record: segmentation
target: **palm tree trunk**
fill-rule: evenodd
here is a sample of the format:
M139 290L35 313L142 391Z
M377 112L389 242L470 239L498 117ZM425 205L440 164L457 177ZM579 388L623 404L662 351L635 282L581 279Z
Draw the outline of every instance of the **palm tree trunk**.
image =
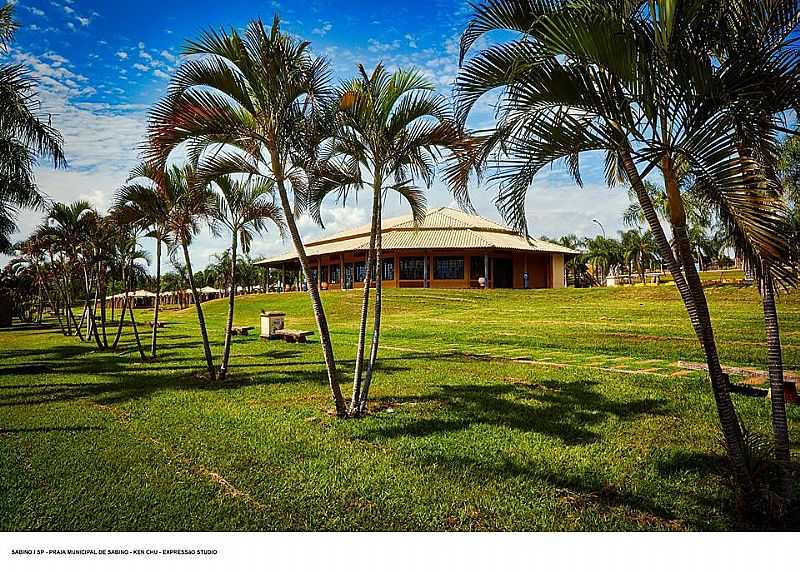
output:
M753 487L752 480L745 461L741 427L728 390L729 382L720 365L706 300L692 257L685 225L673 223L672 227L683 267L679 266L628 149L620 153L626 173L638 198L662 256L675 281L683 299L692 324L705 352L713 392L729 458L745 499L752 498ZM677 188L668 168L664 174L668 195L678 199L676 205L671 201L671 216L678 216L683 213L680 195L675 196Z
M124 323L126 310L128 301L129 287L125 264L123 264L121 272L122 284L124 289L122 305L116 332L114 340L112 344L112 349L115 351L120 340ZM115 304L116 300L112 298L112 305Z
M48 304L51 308L55 314L62 334L66 335L66 331L64 327L60 312L59 312L57 307L54 305L52 297L49 290L46 285L44 281L42 276L37 267L37 273L38 279L46 297ZM57 279L55 282L57 283Z
M102 345L103 349L108 349L108 343L106 327L106 301L107 281L106 283L107 276L103 275L103 266L101 262L98 262L96 271L97 273L97 280L98 298L100 309L100 329L102 336Z
M699 340L702 336L701 327L694 317L695 313L692 309L695 304L687 282L678 263L669 241L666 236L653 204L636 167L629 150L622 150L621 156L628 179L637 196L644 215L652 232L661 257L671 274L689 314L691 322Z
M721 368L707 302L694 259L686 227L686 218L682 201L669 156L664 156L662 169L667 196L669 202L672 231L688 286L694 302L694 308L687 308L691 315L693 311L696 317L693 321L699 323L701 330L701 341L706 357L711 383L726 447L735 477L745 503L749 503L754 497L754 486L746 460L741 425L729 392L729 379Z
M304 247L296 223L280 168L275 159L273 159L273 171L278 187L281 204L294 246L296 250L307 283L308 291L320 336L329 384L334 402L337 416L345 417L347 412L344 400L337 377L336 364L326 317L319 293L318 287L315 281L311 279L310 268Z
M188 279L192 292L197 313L200 330L204 348L205 357L209 374L210 380L214 381L216 377L215 369L202 308L200 299L195 285L188 247L185 240L181 241L187 271Z
M86 339L90 340L94 332L93 326L94 326L93 314L91 306L91 281L86 264L82 264L82 268L84 276L84 287L85 291L84 302L84 308L80 324L83 325L86 321Z
M75 329L75 333L83 343L85 340L81 331L83 319L83 315L80 324L77 320L72 309L73 302L72 297L72 275L71 271L64 271L68 273L65 276L65 284L68 316L72 319L72 323Z
M382 201L380 190L377 194L377 226L375 250L375 268L376 275L374 321L369 360L361 396L358 403L358 415L363 415L366 411L370 387L378 354L382 306Z
M99 279L99 273L95 279L95 294L91 309L91 318L90 327L96 343L99 349L103 348L102 342L100 338L99 329L95 318L99 301L99 292L100 288Z
M140 357L144 362L146 359L145 352L141 342L136 321L136 317L135 317L132 303L128 304L129 313L134 334L135 340Z
M45 291L49 304L53 309L56 315L57 320L60 328L63 335L67 335L67 332L63 323L61 315L60 308L56 305L54 305L52 298L48 289L45 286Z
M44 299L42 290L43 288L41 282L39 282L37 292L37 311L36 309L37 317L37 324L41 325L43 316Z
M162 243L160 230L156 230L156 296L154 304L151 345L151 359L155 359L157 355L157 339L159 315L161 287L161 263Z
M232 232L231 251L231 264L229 290L229 297L228 312L225 331L225 337L222 362L219 373L219 379L224 380L227 373L230 353L232 342L232 331L234 315L236 284L236 264L238 231L234 228Z
M764 284L762 290L762 301L767 341L768 369L769 375L773 430L775 447L775 457L782 467L782 487L785 495L791 499L793 485L790 470L788 464L790 460L789 433L785 403L786 399L786 393L790 391L784 381L782 355L778 318L775 300L774 286L772 281L770 269L768 263L763 263L764 277Z
M380 215L378 206L380 198L381 184L377 176L373 191L373 204L369 245L365 263L365 272L357 348L354 368L353 389L350 408L350 415L355 416L360 412L362 376L365 346L371 279L371 267L375 250L377 222Z

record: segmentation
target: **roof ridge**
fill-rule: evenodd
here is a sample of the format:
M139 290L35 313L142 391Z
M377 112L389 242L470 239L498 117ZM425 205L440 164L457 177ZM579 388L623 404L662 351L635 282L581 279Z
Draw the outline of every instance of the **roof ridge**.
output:
M478 233L481 232L485 232L483 231L476 231L475 229L471 228L467 228L466 230L472 235L474 235L484 246L488 248L492 247L492 243L485 239Z
M496 226L500 226L508 230L514 231L519 234L523 234L514 229L503 222L498 222L488 218L480 214L476 210L475 213L470 213L463 211L459 209L455 209L448 207L446 207L450 210L468 215L469 216L474 217L491 224Z

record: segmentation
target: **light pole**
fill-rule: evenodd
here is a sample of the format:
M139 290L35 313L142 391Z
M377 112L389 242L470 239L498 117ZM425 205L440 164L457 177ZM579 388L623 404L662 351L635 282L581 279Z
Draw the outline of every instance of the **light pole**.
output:
M603 226L597 219L593 219L592 222L596 224L600 227L604 238L606 238L606 234Z
M597 219L593 219L592 222L598 225L601 229L603 236L603 237L605 241L606 237L605 231L603 226ZM603 273L603 277L606 278L606 270L604 266L604 264L601 268Z

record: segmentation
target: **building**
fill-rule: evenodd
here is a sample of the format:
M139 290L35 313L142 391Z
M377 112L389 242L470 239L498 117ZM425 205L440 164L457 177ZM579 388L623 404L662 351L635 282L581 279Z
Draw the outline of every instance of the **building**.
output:
M384 220L382 234L383 248L382 275L384 287L419 288L556 288L565 286L564 260L578 252L553 243L526 237L517 231L484 218L453 209L443 207L428 211L425 221L415 228L411 215ZM306 250L313 277L324 291L362 287L365 274L365 258L369 243L370 224L339 233L306 243ZM301 283L299 261L295 252L260 260L257 264L280 271L279 289L295 289Z

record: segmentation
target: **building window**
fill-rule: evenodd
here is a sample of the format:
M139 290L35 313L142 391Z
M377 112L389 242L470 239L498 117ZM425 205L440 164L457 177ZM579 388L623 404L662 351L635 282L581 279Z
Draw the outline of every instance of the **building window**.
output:
M328 268L327 266L323 266L322 265L320 274L321 276L321 282L328 282Z
M316 268L312 269L311 270L311 281L315 283L318 283L318 273Z
M400 280L423 280L425 271L424 266L425 262L423 257L402 257L399 264Z
M340 267L337 263L337 265L329 265L330 275L330 282L336 284L340 282Z
M382 267L383 265L382 280L393 281L394 279L394 259L389 259L387 260L383 260Z
M470 264L470 279L474 281L482 277L486 277L484 268L485 264L485 258L482 256L472 256Z
M434 278L438 280L464 280L464 257L435 257L435 269Z
M363 282L365 277L365 262L355 262L354 269L354 280L357 282Z

